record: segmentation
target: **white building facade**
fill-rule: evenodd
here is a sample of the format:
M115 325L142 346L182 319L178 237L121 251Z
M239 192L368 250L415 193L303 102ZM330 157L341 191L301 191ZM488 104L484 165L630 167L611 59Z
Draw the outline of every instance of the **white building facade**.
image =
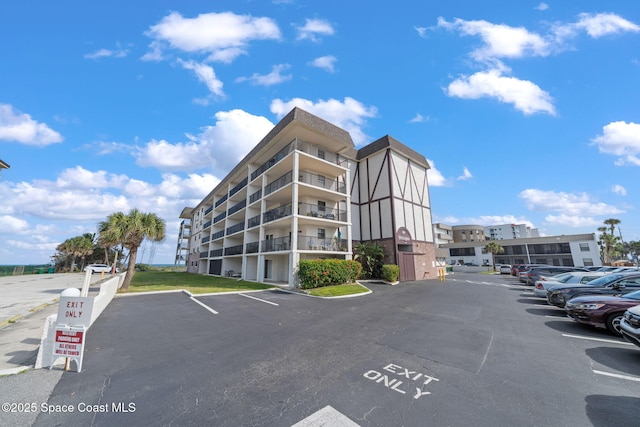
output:
M522 238L540 237L538 229L532 228L525 224L504 224L502 225L495 225L484 227L484 234L491 240L506 240Z
M195 208L184 208L182 217L190 222L189 252L185 269L193 273L236 277L251 281L286 284L290 287L297 287L297 267L300 260L324 258L352 259L354 243L376 241L385 248L385 263L396 263L400 260L401 279L409 280L435 274L424 269L434 264L435 252L431 229L431 218L426 171L429 166L424 157L389 137L385 137L357 151L348 132L298 108L294 108L256 146Z

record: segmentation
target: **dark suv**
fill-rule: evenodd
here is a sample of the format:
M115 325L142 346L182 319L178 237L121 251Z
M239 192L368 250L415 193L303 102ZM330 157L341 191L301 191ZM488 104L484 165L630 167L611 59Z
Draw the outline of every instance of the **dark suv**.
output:
M612 273L598 278L582 285L566 286L554 286L547 291L547 300L549 304L564 308L566 304L571 298L583 295L590 295L595 294L619 296L640 289L640 273L636 272L626 272L624 273Z

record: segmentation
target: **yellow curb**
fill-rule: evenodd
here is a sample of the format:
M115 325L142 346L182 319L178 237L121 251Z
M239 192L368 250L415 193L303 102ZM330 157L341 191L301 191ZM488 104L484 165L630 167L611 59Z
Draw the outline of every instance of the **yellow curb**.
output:
M39 311L45 308L58 302L60 300L56 298L56 299L50 302L42 304L41 305L31 309L29 311L32 313Z
M0 329L8 324L14 323L18 320L24 316L20 315L16 315L6 320L0 322Z

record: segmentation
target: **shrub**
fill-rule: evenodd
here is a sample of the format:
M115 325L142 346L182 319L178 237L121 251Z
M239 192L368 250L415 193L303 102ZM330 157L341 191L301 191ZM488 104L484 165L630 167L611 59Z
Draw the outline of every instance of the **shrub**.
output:
M301 260L299 263L298 276L301 288L306 289L350 283L356 280L361 275L361 264L355 261L349 260L327 259L329 260Z
M393 264L385 264L382 268L382 279L388 282L395 282L398 280L399 274L399 268L397 265Z

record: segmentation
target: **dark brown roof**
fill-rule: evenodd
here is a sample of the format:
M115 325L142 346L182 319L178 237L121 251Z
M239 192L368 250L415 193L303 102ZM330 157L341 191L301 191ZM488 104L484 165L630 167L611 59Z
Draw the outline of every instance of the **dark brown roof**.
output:
M404 155L408 158L428 169L431 167L425 157L387 134L381 138L358 150L356 158L358 161L380 151L384 150L388 148L398 152Z

